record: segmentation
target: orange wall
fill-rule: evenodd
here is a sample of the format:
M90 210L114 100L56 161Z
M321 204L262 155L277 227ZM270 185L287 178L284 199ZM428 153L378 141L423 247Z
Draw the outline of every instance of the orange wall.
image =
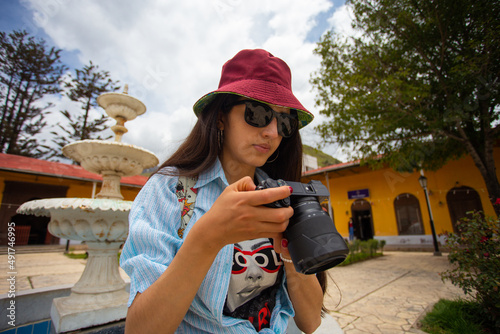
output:
M29 174L16 173L12 172L0 171L0 204L3 198L4 184L5 181L12 181L33 183L53 185L64 186L68 186L66 197L92 198L93 183L94 182L53 177L41 176ZM121 193L125 200L133 201L141 188L121 185ZM96 194L100 192L101 182L97 182L96 189Z

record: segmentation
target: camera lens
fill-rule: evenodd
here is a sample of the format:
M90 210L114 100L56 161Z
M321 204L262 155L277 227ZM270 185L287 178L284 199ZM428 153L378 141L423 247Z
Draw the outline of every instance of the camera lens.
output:
M322 209L316 197L308 196L301 196L297 197L292 197L292 205L294 213L285 232L285 236L289 242L288 248L297 271L306 274L313 274L330 269L344 261L348 253L348 248L343 238L337 231L333 222L326 212Z

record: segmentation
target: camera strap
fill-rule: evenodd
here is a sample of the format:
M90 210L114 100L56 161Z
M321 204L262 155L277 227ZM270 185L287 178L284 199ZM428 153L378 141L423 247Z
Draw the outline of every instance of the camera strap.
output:
M181 211L181 223L179 228L177 232L179 237L182 239L184 235L184 231L188 224L190 219L192 216L194 209L197 194L197 190L194 187L197 181L196 177L179 176L179 179L176 188L176 195L178 199Z

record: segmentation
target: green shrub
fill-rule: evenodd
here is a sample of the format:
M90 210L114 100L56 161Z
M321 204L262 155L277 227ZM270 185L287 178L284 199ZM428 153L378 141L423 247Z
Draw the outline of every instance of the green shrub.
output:
M350 251L350 253L355 253L360 251L360 246L361 240L357 239L354 240L348 243L348 247Z
M463 218L457 224L458 234L447 234L446 246L449 250L448 258L454 268L441 273L442 280L447 279L463 290L465 294L472 296L482 308L483 314L487 321L500 328L500 236L499 220L491 217L485 217L479 212L473 212L471 218Z
M481 316L481 311L479 305L475 302L463 300L459 300L453 301L441 299L435 304L433 308L425 317L421 322L421 330L431 334L439 334L452 333L461 334L465 333L472 334L476 334L485 333L482 328L482 324L483 320Z
M381 253L383 253L383 249L386 244L386 241L384 240L380 240L379 243L379 248Z
M83 253L76 253L71 252L63 254L69 258L74 259L86 259L88 258L88 254L87 252Z
M379 241L376 239L369 239L368 242L370 254L372 257L377 252Z
M369 254L370 249L368 241L361 241L359 246L362 253Z
M346 265L365 260L371 258L381 256L384 254L377 252L378 248L386 244L384 240L369 239L371 240L362 241L358 239L352 241L347 243L349 249L349 253L345 260L340 264L345 266Z

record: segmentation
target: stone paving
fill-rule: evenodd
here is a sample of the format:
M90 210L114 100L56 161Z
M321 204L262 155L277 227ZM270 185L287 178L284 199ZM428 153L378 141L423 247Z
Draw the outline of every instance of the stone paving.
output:
M15 262L16 270L16 290L21 291L60 285L73 284L78 281L85 267L86 260L82 259L73 259L69 258L62 253L35 253L33 254L17 254ZM9 291L8 272L12 272L8 268L7 255L0 255L0 294L4 294ZM122 269L120 269L121 276L128 281L128 277Z
M440 257L434 256L432 252L385 252L382 257L343 267L336 267L329 271L329 283L328 294L325 303L331 314L338 322L345 334L370 333L420 333L415 325L420 316L441 298L452 299L464 296L463 292L448 281L443 283L438 274L450 268L446 254Z
M421 315L441 298L453 299L457 297L463 297L462 291L448 282L443 283L437 274L450 268L446 254L440 257L434 256L432 252L385 252L382 257L343 267L335 267L329 271L329 287L325 302L331 316L335 319L346 334L371 333L421 333L414 325ZM17 291L76 283L84 269L86 260L71 259L60 253L40 253L36 254L16 254L16 287ZM0 255L0 295L9 291L7 255ZM120 268L121 276L127 281L130 280Z

